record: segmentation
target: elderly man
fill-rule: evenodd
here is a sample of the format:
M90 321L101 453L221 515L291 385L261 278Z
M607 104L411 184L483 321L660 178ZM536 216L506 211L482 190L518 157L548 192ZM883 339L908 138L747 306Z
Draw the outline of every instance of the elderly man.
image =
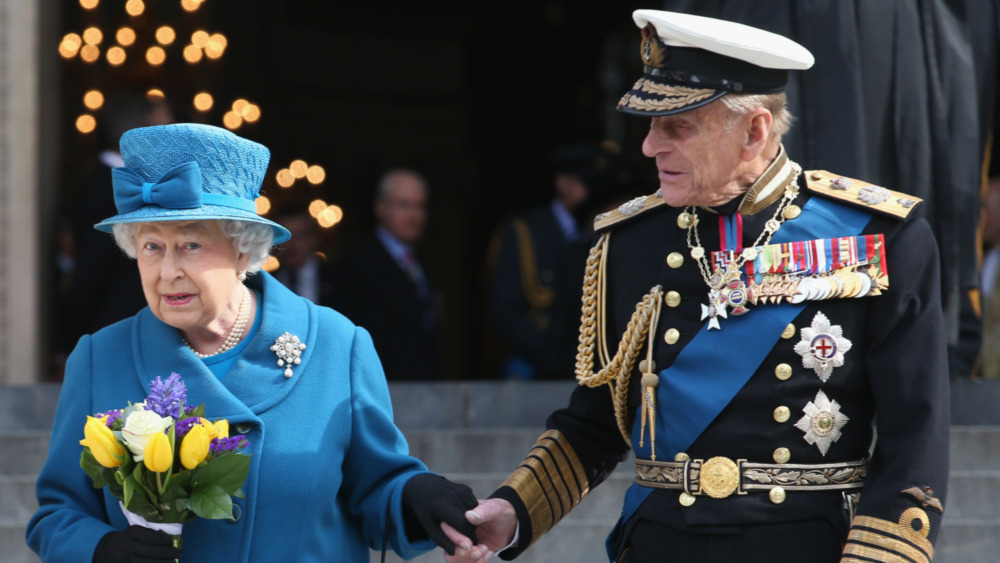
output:
M626 495L621 519L606 543L611 561L739 562L930 561L941 522L948 467L948 383L939 294L938 259L929 225L914 214L918 199L824 171L803 171L784 151L780 140L792 121L784 105L787 71L811 67L811 53L786 38L735 23L675 13L639 10L633 16L642 33L643 76L618 104L619 111L652 118L642 152L656 161L661 189L595 220L596 239L585 276L576 388L567 407L554 412L531 453L491 498L467 514L483 544L457 553L454 561L481 560L497 549L503 559L513 559L549 530L633 451L636 481Z

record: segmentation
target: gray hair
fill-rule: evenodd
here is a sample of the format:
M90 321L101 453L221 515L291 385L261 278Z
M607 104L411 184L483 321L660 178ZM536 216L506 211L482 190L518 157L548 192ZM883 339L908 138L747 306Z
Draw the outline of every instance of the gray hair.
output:
M228 236L234 248L240 252L249 254L247 273L252 274L258 272L270 256L270 250L273 244L274 232L270 226L260 223L230 219L217 219L223 232ZM112 225L113 234L117 244L127 256L133 259L137 257L136 235L142 222L133 223L116 223Z
M412 176L420 182L424 189L424 193L429 192L428 183L422 175L410 169L402 168L389 169L378 179L376 197L380 200L387 198L393 186L396 177L404 175Z
M760 108L767 109L772 115L770 138L780 140L790 129L794 119L787 107L787 95L783 92L769 94L727 94L720 99L734 115L729 125L735 124L736 118L745 115L751 111Z

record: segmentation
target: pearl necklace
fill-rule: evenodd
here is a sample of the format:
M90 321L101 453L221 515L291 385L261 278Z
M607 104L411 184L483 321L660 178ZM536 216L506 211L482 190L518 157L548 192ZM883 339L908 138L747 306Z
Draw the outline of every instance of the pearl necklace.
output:
M241 340L245 331L249 318L252 299L249 290L246 286L241 284L243 292L241 299L239 310L236 320L225 341L216 352L209 354L204 354L199 352L182 336L185 343L198 358L205 358L217 355L230 350L238 344Z

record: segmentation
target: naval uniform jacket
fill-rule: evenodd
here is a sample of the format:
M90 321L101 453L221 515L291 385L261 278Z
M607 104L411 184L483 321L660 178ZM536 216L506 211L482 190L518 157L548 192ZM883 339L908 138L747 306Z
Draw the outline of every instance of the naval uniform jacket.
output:
M768 341L760 360L744 366L748 380L723 402L719 414L681 451L669 448L669 429L657 427L657 460L725 458L760 463L831 464L870 460L852 526L844 495L851 490L790 490L776 503L765 489L716 499L701 494L687 507L680 502L685 491L633 485L625 498L626 510L607 544L612 561L627 542L629 524L640 518L683 531L702 532L768 523L826 519L843 531L846 546L843 561L930 561L941 520L947 482L949 401L936 246L928 223L899 208L898 199L912 206L915 202L895 192L886 204L873 206L856 199L860 183L845 191L829 190L832 174L805 171L798 180L799 192L793 203L803 209L801 217L784 222L783 228L809 214L808 200L821 197L829 209L871 214L860 234L884 234L889 287L877 296L811 301ZM655 194L639 201L641 209L597 222L598 234L610 232L606 261L606 286L600 296L608 321L602 335L612 356L639 301L656 285L679 294L679 302L663 305L651 341L659 382L657 412L682 413L691 397L682 393L667 398L664 389L673 363L709 321L701 315L709 291L686 242L687 230L677 225L683 209L670 207ZM500 554L506 560L517 556L564 515L628 456L630 446L619 431L608 386L575 388L568 405L549 416L546 431L525 461L493 495L512 501L519 519L519 545ZM804 328L814 327L821 312L852 344L825 383L794 349ZM821 390L849 419L824 455L796 425ZM632 448L637 459L650 459L650 428L645 428L645 447L637 447L641 413L641 372L633 368L628 393ZM779 204L775 200L761 210L743 217L742 246L751 247ZM699 235L707 255L721 246L717 215L699 208ZM707 367L724 355L744 353L723 339L723 344L693 361ZM773 560L774 552L746 555L744 561ZM744 315L749 320L763 308L786 305L757 304ZM735 213L738 201L714 210L724 216ZM700 382L699 394L713 393L712 382ZM723 338L733 315L719 321ZM836 226L837 212L826 218ZM891 206L897 215L879 212ZM647 358L644 345L638 359Z
M369 335L332 309L319 307L291 292L263 271L245 282L264 296L260 328L223 380L217 379L183 342L177 330L161 322L146 308L130 318L81 339L69 359L55 419L48 458L37 480L38 511L27 526L27 542L44 562L89 562L100 539L107 533L128 526L116 499L105 490L97 490L79 465L85 417L146 399L151 380L177 372L183 377L191 405L203 404L208 419L228 418L232 434L246 434L252 466L243 488L245 499L234 499L236 521L196 519L184 525L182 562L295 562L368 561L370 548L380 548L386 524L390 546L408 559L434 547L430 539L411 543L404 531L402 488L411 477L427 470L421 461L408 455L406 441L394 424L387 386ZM286 378L270 347L285 331L299 337L307 346L291 378Z

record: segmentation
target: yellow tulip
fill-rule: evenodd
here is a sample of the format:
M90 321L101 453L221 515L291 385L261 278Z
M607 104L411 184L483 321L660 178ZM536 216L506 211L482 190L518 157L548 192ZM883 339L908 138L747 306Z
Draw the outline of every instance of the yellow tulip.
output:
M152 435L147 442L144 452L143 462L147 469L156 472L165 472L170 470L172 464L173 454L169 439L163 432Z
M183 466L188 469L192 469L196 467L205 460L209 452L209 447L211 439L207 430L201 425L194 425L183 439L180 449L180 459Z
M121 444L104 422L99 419L88 416L84 429L85 439L80 441L80 444L89 448L95 459L101 465L108 468L119 467L123 463L125 451Z
M213 423L217 433L216 438L220 439L229 438L229 424L227 419L221 419Z
M217 433L217 429L212 422L204 418L200 418L200 423L204 428L208 435L210 440L216 437Z

